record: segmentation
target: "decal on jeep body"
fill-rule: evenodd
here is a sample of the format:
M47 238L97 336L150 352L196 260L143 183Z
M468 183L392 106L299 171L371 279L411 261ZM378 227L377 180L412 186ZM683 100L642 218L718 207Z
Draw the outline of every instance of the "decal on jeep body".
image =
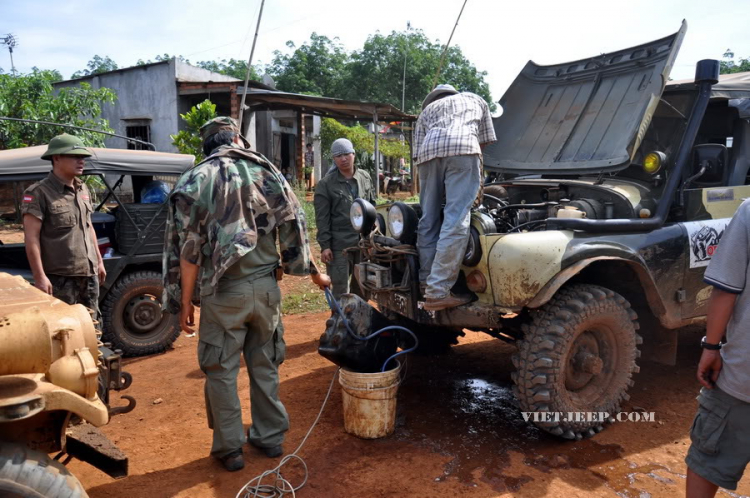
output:
M726 219L709 220L694 222L689 222L683 224L688 233L690 258L689 268L693 268L704 267L708 265L717 248L724 231L731 218L725 218Z

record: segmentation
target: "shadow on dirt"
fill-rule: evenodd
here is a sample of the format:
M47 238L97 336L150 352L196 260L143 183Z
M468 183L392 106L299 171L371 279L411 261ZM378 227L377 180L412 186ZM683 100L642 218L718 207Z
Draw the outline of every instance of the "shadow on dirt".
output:
M442 356L410 356L406 366L407 375L399 390L396 431L393 436L378 440L363 440L344 434L340 390L336 381L329 403L317 427L302 452L311 473L305 496L379 496L442 493L459 481L471 493L479 483L495 492L524 492L524 487L534 485L534 494L548 492L552 478L539 483L538 473L548 474L581 491L592 494L615 493L621 496L642 496L633 477L657 479L655 471L663 471L680 487L679 469L637 459L639 464L629 461L629 456L664 446L681 455L688 449L677 441L684 440L693 417L698 386L693 374L701 351L696 346L699 335L694 332L682 338L675 368L644 362L623 412L638 409L656 413L655 423L616 423L592 439L571 442L558 439L524 421L512 393L510 355L515 347L495 340L461 344ZM92 498L107 496L173 496L195 487L210 496L233 496L248 479L277 464L245 448L247 467L243 472L229 474L210 458L200 458L183 465L104 484L88 490ZM336 367L330 365L284 381L281 386L282 399L290 412L293 425L284 447L292 452L316 417ZM317 340L292 345L288 360L316 352ZM300 471L284 472L295 483L302 481ZM519 453L524 466L509 468ZM189 379L198 379L198 369L187 374ZM248 420L248 406L242 406ZM211 441L205 440L206 453ZM580 469L576 472L563 472L568 469Z

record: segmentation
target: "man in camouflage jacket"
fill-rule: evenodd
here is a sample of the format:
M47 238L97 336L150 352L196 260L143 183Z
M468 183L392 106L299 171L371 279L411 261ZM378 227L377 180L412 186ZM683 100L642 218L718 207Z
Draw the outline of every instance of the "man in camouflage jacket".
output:
M322 288L330 286L330 279L319 272L311 260L304 215L298 201L280 172L262 156L246 148L248 144L231 118L221 117L210 121L201 128L204 153L209 157L182 175L171 194L164 262L165 287L164 306L167 311L180 314L181 327L190 333L194 324L191 297L200 270L201 314L198 351L199 366L206 375L205 396L209 425L214 431L211 453L230 471L244 468L242 447L246 440L272 458L283 454L281 444L289 425L288 415L278 396L278 365L283 361L285 349L280 313L280 291L276 280L280 269L291 275L311 275L313 282ZM241 351L245 358L250 381L252 424L245 439L237 385ZM277 236L281 252L280 258L276 246Z

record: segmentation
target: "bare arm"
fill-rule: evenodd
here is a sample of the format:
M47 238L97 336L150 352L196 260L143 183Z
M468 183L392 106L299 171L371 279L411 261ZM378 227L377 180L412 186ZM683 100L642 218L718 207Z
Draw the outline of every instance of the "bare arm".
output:
M199 266L181 258L180 264L181 299L180 322L182 330L188 333L194 333L194 308L192 302L192 296L194 292L196 282L200 267Z
M708 305L706 339L708 343L716 344L720 342L725 333L727 325L733 313L737 295L714 287ZM697 378L702 385L708 388L712 388L719 376L722 366L720 351L704 349L699 362L697 373Z
M32 271L36 287L49 294L52 294L52 285L45 273L41 259L40 235L42 224L42 220L31 214L24 214L23 221L26 254Z
M98 249L97 236L92 223L90 226L90 231L93 242L96 248L96 253L98 260L98 268L97 273L99 280L100 285L105 281L106 277L106 272L103 261L102 256Z

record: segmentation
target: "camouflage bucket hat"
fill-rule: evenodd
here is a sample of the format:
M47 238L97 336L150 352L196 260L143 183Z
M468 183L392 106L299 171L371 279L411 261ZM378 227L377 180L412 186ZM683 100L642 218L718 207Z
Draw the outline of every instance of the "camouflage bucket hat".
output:
M202 141L204 141L211 136L221 131L231 131L239 135L246 148L250 148L250 143L240 132L238 125L235 119L225 116L220 116L209 121L202 125L199 131Z
M52 156L57 155L77 155L87 157L93 156L92 154L83 144L79 138L68 134L61 134L51 139L48 145L46 152L41 157L41 159L48 160L52 160Z

